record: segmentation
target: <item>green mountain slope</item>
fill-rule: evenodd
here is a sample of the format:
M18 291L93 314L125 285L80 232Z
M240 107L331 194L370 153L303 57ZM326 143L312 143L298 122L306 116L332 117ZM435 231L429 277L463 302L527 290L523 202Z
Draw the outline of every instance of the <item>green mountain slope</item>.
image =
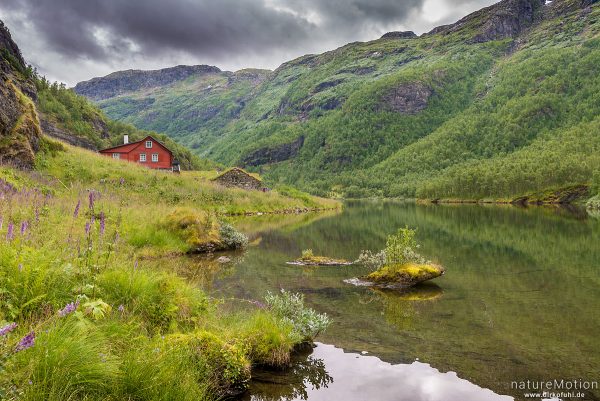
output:
M45 78L39 76L24 60L18 47L12 39L9 31L0 20L0 164L9 164L23 168L30 168L34 166L36 152L51 145L45 139L44 134L71 144L93 150L109 147L122 143L123 135L128 134L132 140L140 140L150 134L165 142L185 169L199 169L213 167L214 163L202 159L164 134L140 130L131 125L109 119L99 108L63 85L48 82Z
M591 182L594 171L599 170L600 122L600 6L593 0L556 0L546 5L543 0L505 0L417 38L406 33L391 33L369 43L352 43L331 52L300 57L244 85L205 86L207 78L187 78L148 89L120 90L117 96L103 96L98 105L112 117L161 131L212 159L260 171L273 182L292 183L315 193L348 196L416 196L428 198L511 198ZM77 85L75 90L83 94L99 86L91 81Z

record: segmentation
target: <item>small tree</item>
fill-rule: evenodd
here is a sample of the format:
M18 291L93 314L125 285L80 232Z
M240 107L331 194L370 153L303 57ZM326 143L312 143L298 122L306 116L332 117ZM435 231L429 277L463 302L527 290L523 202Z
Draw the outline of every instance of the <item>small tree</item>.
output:
M418 246L415 239L416 231L406 227L398 230L397 234L388 236L386 243L386 262L389 264L401 264L409 262L406 257L407 255L407 251L414 251Z

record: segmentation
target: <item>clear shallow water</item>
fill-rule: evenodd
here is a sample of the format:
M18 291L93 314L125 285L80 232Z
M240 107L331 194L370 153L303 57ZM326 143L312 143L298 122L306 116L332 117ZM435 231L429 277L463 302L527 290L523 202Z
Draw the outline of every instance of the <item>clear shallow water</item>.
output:
M233 264L226 266L211 264L190 274L201 275L203 284L218 296L260 300L268 290L285 289L304 293L309 305L333 318L334 323L318 341L338 347L320 345L311 356L299 356L298 372L311 358L322 361L323 368L317 376L329 375L333 381L318 382L318 388L312 389L308 368L303 379L293 372L271 372L253 384L250 399L261 400L470 400L504 399L499 394L522 399L524 392L510 388L510 381L566 379L600 380L600 219L589 217L584 211L547 208L524 209L494 206L439 206L381 202L357 202L348 204L342 213L289 216L263 216L236 221L236 225L249 234L253 244L246 253L235 255ZM422 244L421 253L446 267L448 273L428 286L404 294L349 285L343 280L365 274L361 266L305 268L284 263L298 257L303 249L312 248L316 254L355 260L361 249L379 250L385 246L385 236L406 225L418 229L417 238ZM600 391L586 392L586 399L600 399ZM367 350L369 357L358 355Z

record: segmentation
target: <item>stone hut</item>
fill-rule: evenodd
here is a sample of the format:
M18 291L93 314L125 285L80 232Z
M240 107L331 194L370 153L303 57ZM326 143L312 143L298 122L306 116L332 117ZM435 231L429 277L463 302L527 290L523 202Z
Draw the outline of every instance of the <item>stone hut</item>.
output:
M235 167L228 170L214 178L213 181L223 186L230 188L234 187L249 190L260 190L263 188L263 184L258 176L247 172L240 168Z

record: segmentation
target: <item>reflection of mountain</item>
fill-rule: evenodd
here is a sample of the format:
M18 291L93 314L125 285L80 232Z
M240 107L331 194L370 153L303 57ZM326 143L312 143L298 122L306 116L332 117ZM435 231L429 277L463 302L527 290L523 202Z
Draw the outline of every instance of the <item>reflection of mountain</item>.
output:
M256 216L246 216L233 219L236 228L248 235L251 241L258 239L263 232L279 230L283 232L292 232L302 227L313 223L319 220L339 214L341 210L331 210L327 211L294 214L276 214Z
M388 202L375 203L350 203L340 215L316 221L290 232L277 230L263 233L261 245L247 251L244 262L235 267L233 275L218 281L216 285L223 294L258 300L266 291L281 288L303 292L312 307L331 316L334 323L320 340L354 352L366 350L388 362L409 363L418 358L442 370L451 370L479 385L503 393L510 392L505 388L513 377L547 378L585 376L600 364L600 337L589 334L600 332L600 302L598 264L600 260L600 220L565 218L552 209L538 208L521 209L510 207L418 205ZM443 291L444 295L431 302L412 302L403 297L345 284L344 279L362 276L366 271L360 266L320 268L309 274L301 269L286 266L285 262L295 257L304 249L311 248L317 253L339 258L354 259L361 249L382 249L386 235L405 225L416 228L418 240L423 244L420 252L447 267L447 274L435 282Z
M285 370L255 369L252 374L253 380L251 383L247 400L258 401L277 401L308 400L308 390L317 390L328 386L333 380L331 376L327 373L325 365L322 359L312 357L312 348L307 348L296 353L293 357L292 363L290 368Z

